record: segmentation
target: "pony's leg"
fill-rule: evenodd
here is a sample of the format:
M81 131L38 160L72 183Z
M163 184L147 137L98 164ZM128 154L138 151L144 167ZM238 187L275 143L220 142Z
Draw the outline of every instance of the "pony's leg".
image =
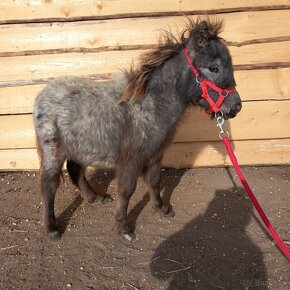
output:
M105 203L113 201L110 197L101 195L96 193L95 192L91 187L87 181L85 175L85 169L75 162L70 160L67 160L67 169L69 174L72 181L80 190L81 194L89 203L94 203L92 202L97 201L99 203Z
M59 240L61 237L61 235L57 228L54 207L55 194L58 186L61 172L63 164L65 159L65 154L61 153L56 149L51 148L43 149L42 161L41 184L41 190L44 206L44 223L48 234L51 240Z
M124 239L128 241L132 241L135 237L134 233L131 230L128 221L127 212L129 201L136 188L136 186L138 175L138 169L132 164L127 164L124 166L118 166L116 173L118 184L118 190L116 198L115 217L116 224L118 232L122 237Z
M163 216L168 217L173 217L175 214L171 209L169 206L165 206L160 195L160 187L161 165L161 159L160 159L152 163L145 168L144 173L144 179L148 186L150 195L150 199L151 203L156 210Z

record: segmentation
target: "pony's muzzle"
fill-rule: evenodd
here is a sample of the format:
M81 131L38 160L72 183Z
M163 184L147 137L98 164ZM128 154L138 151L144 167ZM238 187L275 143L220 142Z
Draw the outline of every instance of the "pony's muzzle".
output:
M227 115L228 118L234 118L240 111L242 107L242 105L240 104L238 104L234 106Z
M242 103L239 94L236 92L232 92L234 93L229 94L226 98L222 104L220 108L223 113L224 113L225 117L225 119L233 118L241 111L242 107Z

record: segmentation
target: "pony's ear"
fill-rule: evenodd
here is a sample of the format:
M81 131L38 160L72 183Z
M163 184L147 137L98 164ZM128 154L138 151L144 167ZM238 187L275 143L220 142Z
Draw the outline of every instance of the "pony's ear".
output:
M200 21L202 22L198 23L194 30L192 31L192 35L193 39L194 49L196 52L205 47L208 43L208 41L210 37L210 35L207 22L205 21Z

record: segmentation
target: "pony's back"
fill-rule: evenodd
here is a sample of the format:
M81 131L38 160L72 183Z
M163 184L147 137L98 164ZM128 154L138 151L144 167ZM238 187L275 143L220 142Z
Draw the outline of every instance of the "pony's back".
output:
M84 166L101 166L110 167L114 165L118 157L118 148L112 149L119 146L124 125L129 123L128 119L130 116L126 106L119 106L119 99L125 84L118 80L107 82L99 83L81 78L73 77L63 77L55 80L45 87L37 96L34 107L34 120L37 138L38 138L41 155L45 155L46 152L57 154L60 160L67 159L75 160ZM42 160L42 166L46 161L44 160Z

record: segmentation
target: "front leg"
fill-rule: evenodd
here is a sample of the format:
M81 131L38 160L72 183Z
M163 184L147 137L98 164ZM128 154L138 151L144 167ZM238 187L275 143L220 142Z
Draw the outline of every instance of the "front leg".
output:
M115 218L117 229L119 234L124 239L128 241L132 241L135 237L135 236L130 227L128 221L127 212L129 201L136 188L138 176L139 171L137 167L134 163L128 163L123 165L118 166L116 173L117 180L118 184L118 190L116 199Z
M144 171L144 179L148 186L150 195L150 200L153 206L161 215L161 216L170 217L174 217L175 215L174 211L172 211L170 207L164 205L162 199L160 195L160 186L161 166L161 158L159 159L153 163L147 166Z

